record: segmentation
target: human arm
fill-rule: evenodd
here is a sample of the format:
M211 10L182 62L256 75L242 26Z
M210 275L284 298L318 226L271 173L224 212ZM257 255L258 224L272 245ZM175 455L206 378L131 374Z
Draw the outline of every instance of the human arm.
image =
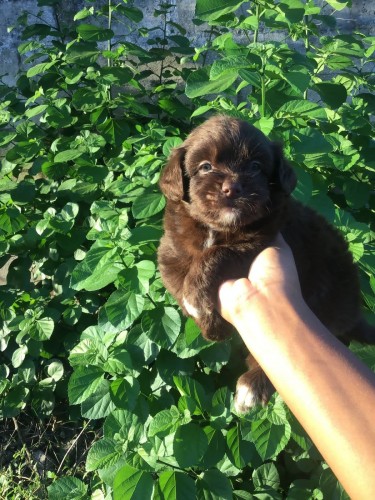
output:
M300 290L298 277L291 251L280 236L275 247L269 247L258 256L251 267L249 278L224 283L219 290L219 308L224 318L235 326L252 354L261 366L273 384L312 439L352 499L375 499L375 426L374 422L375 394L375 375L365 366L339 341L326 329L305 303Z

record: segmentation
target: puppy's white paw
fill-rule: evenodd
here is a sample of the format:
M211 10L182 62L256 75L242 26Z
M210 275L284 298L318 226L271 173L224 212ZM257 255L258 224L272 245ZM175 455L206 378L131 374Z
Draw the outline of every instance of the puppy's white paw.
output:
M185 297L184 296L182 300L185 308L189 315L196 319L197 319L200 317L200 313L199 311L196 307L189 303Z
M257 405L266 406L274 389L272 385L262 370L258 367L245 373L238 379L236 389L234 404L237 413L246 413L253 407Z
M248 384L243 381L239 380L237 384L235 397L234 400L234 406L237 413L242 414L246 413L254 406L259 403L259 399L252 389L252 387Z

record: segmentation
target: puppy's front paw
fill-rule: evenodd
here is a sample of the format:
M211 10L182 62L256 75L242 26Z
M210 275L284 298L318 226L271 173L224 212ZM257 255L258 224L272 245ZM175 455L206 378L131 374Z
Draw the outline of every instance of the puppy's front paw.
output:
M237 380L236 392L234 402L235 409L237 413L246 413L253 407L259 404L265 406L268 402L272 393L274 392L274 388L264 373L260 368L256 368L245 373Z

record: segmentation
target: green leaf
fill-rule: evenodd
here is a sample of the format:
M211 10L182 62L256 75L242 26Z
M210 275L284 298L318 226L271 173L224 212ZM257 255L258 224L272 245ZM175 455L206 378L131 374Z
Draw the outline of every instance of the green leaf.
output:
M201 413L208 409L208 400L206 392L202 385L197 381L190 377L181 375L179 376L174 376L173 380L178 390L182 396L187 396L194 400L199 408Z
M107 380L101 380L99 385L81 404L81 413L83 417L90 419L100 419L105 417L109 415L115 408L115 404L112 402L110 392L110 382Z
M237 468L241 469L250 463L251 460L256 454L253 444L246 440L242 438L239 426L237 426L230 429L227 434L226 439L228 449L227 454L229 459Z
M210 81L210 67L206 66L191 73L187 79L185 92L188 98L192 98L214 94L218 94L229 88L234 83L237 78L237 72L227 72L220 78Z
M214 21L221 17L237 10L246 0L196 0L196 5L195 14L197 18L206 21Z
M110 389L110 393L111 399L116 406L116 408L132 410L135 408L138 399L140 395L140 388L139 383L137 379L132 379L132 384L125 378L119 378L111 382Z
M28 349L26 345L21 346L15 350L12 356L12 364L14 368L17 368L21 366L28 352Z
M186 473L175 471L165 471L159 475L159 486L161 494L161 498L164 500L196 500L196 490L194 480Z
M238 71L242 69L246 70L252 68L260 68L262 64L262 61L260 57L254 54L250 54L245 57L243 56L228 56L222 59L215 61L212 66L210 72L210 80L215 80L222 76L226 73L238 74Z
M336 109L340 106L346 101L347 97L347 91L343 84L339 84L327 82L322 83L318 83L314 85L314 90L316 90L322 99L327 105L333 109Z
M25 115L29 118L31 118L40 114L44 112L48 107L47 103L42 105L38 105L26 110Z
M22 409L26 406L28 395L29 397L29 389L20 385L13 385L9 390L6 396L1 400L0 411L0 418L10 418L18 415Z
M117 290L111 294L109 298L99 313L99 326L105 330L112 331L120 331L125 329L132 325L135 320L140 316L145 306L146 301L144 297L131 292L124 292L121 290Z
M158 213L164 209L166 201L163 195L158 193L151 193L149 194L143 195L136 198L132 206L132 211L133 215L136 219L140 219L149 218L154 215Z
M144 419L141 419L139 415L131 411L116 409L107 417L104 426L104 437L113 438L118 442L124 443L135 444L138 446L140 441L144 439L145 432Z
M54 158L54 162L57 163L63 163L74 160L82 156L83 155L83 151L79 150L75 150L71 149L72 150L67 150L57 153Z
M32 67L27 71L26 76L29 78L33 78L31 77L41 74L39 73L44 73L49 69L56 64L56 60L51 62L43 63L38 64L33 67Z
M83 19L90 16L94 14L94 8L92 7L88 8L85 8L76 13L74 17L73 18L74 21Z
M150 424L148 432L148 436L153 437L151 436L159 435L164 436L172 433L176 431L178 427L181 423L187 423L178 409L174 405L170 409L166 409L161 411L156 414Z
M163 145L163 154L167 157L169 156L173 148L175 148L179 146L183 142L181 138L177 137L172 137L168 139L167 139Z
M327 3L333 7L336 10L340 11L345 8L349 5L350 7L351 3L351 0L327 0Z
M251 427L254 444L259 454L263 460L274 458L283 450L289 441L291 433L291 429L289 424L285 425L275 425L266 420L262 420L253 422Z
M114 33L111 29L107 29L96 26L89 24L80 24L76 29L77 33L80 35L83 40L88 41L105 41L109 40L114 37Z
M185 324L185 330L181 332L175 344L172 348L172 351L176 353L179 357L183 358L188 358L197 355L200 351L209 347L213 344L212 343L204 339L198 327L194 321L190 318L188 318Z
M129 465L124 465L118 472L115 477L113 487L113 496L114 500L122 500L126 499L131 500L145 500L151 498L153 487L153 479L151 473L145 472L137 469Z
M346 200L348 204L351 208L358 209L365 206L368 202L371 187L368 184L354 180L355 179L348 179L343 186L343 190Z
M159 346L163 348L171 348L176 341L180 332L181 324L181 318L179 312L175 309L171 307L165 307L164 309L158 308L147 313L142 319L142 328L145 333L147 333L148 337Z
M226 442L220 429L216 429L210 426L205 426L204 431L208 439L208 447L201 461L203 465L204 469L209 469L215 466L222 460L225 455L226 447Z
M271 462L272 463L267 463L263 464L255 470L252 475L252 479L254 483L255 488L259 488L270 487L278 491L280 484L280 480L278 472L275 464Z
M296 140L292 142L295 153L300 154L307 154L328 153L333 150L333 146L324 136L318 129L314 129L309 127L305 127L307 128L301 129L295 133Z
M117 447L116 442L112 439L107 438L103 438L93 444L89 450L86 461L86 469L88 472L93 471L98 469L107 468L115 464L123 454L122 449Z
M70 404L78 404L86 400L89 396L93 394L100 385L104 377L103 370L95 366L78 366L75 370L70 378L68 386L68 393Z
M76 265L72 273L70 285L73 289L78 290L84 289L90 291L98 290L103 288L114 281L121 270L125 268L121 261L116 248L98 247L94 247L88 251L84 259Z
M109 118L102 123L97 125L98 130L99 130L108 143L116 146L120 146L125 140L128 136L130 131L129 126L126 120L120 119Z
M191 421L190 423L180 426L175 433L173 443L173 450L175 458L180 467L185 468L197 465L205 453L208 447L208 439L203 429ZM194 446L190 445L194 442Z
M41 318L35 320L28 331L30 337L36 340L41 341L48 340L51 336L53 332L54 328L54 321L50 318Z
M223 473L216 469L212 469L204 472L197 480L197 498L200 498L210 500L233 500L233 492L232 485L230 481Z
M277 118L286 118L304 116L307 118L327 119L327 115L324 109L319 104L304 100L293 100L285 103L277 110L276 115Z
M83 500L86 498L88 486L83 483L80 479L70 476L65 476L67 477L60 478L55 481L47 488L48 492L48 496L49 500L65 500L69 498L69 500Z

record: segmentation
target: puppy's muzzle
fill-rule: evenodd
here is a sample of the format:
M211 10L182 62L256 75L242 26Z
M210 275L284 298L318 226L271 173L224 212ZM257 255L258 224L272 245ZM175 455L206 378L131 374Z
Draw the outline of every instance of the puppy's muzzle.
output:
M226 198L236 198L240 196L241 196L243 189L241 183L238 181L233 181L229 179L225 179L223 183L221 188L222 192Z

